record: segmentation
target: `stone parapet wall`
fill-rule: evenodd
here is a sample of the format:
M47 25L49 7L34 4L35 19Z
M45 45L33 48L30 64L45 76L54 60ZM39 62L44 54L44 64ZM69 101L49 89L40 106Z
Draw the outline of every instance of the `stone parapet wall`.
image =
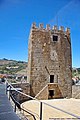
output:
M62 26L59 27L59 29L57 25L55 25L51 28L49 24L46 25L46 27L45 29L43 23L41 23L40 22L39 27L35 24L37 23L33 23L32 25L32 29L37 30L41 30L48 31L52 30L60 32L64 32L64 33L69 35L70 33L70 28L63 29L65 28Z
M72 88L72 98L80 99L80 85L73 85Z
M23 93L28 94L26 95L30 95L30 84L28 83L15 83L11 85L15 88L21 88ZM23 102L30 99L30 98L27 97L14 91L12 91L12 93L17 100L18 101L22 103Z

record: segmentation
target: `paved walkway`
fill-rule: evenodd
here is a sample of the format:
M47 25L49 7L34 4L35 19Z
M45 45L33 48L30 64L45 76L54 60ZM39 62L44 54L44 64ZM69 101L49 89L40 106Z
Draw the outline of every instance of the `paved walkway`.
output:
M43 120L62 120L60 119L65 120L80 120L80 99L53 99L51 100L42 100L43 103L42 108L42 114ZM22 103L22 107L24 107L24 108L29 110L31 112L36 116L36 120L40 120L39 115L40 117L40 104L39 102L34 100L32 100ZM24 114L27 115L27 113ZM45 103L47 104L44 104ZM51 107L52 106L54 107ZM55 118L57 119L54 119Z
M20 120L20 118L15 114L17 113L13 112L13 109L10 103L6 94L5 93L5 84L4 83L0 83L0 120Z

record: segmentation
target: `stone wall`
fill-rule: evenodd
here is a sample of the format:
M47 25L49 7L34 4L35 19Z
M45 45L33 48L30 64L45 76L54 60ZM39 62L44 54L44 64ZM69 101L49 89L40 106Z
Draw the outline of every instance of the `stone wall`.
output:
M72 88L72 98L80 99L80 85L73 85Z
M47 85L34 97L37 98L39 100L43 99L44 100L48 99L48 85Z
M59 88L58 84L54 83L56 84L52 83L49 83L48 86L48 91L51 90L55 91L54 92L54 96L50 97L52 96L47 97L50 99L51 97L51 99L54 98L62 98L63 97ZM48 94L49 96L49 93Z
M67 28L65 32L63 27L60 27L60 29L57 28L57 26L54 26L51 30L48 24L46 28L47 29L43 28L43 24L40 24L39 28L38 26L37 28L36 24L33 24L31 30L29 40L29 50L28 67L28 71L27 78L31 85L31 87L30 92L31 96L36 96L42 89L43 88L49 83L50 83L50 75L53 75L54 77L54 84L56 81L59 87L60 91L60 92L62 95L62 97L66 97L70 98L72 93L71 94L72 88L72 80L71 82L72 76L72 66L71 49L70 32L71 31ZM54 40L55 37L55 42Z
M15 88L21 88L23 93L28 94L26 95L30 95L30 84L28 83L14 83L11 85ZM25 96L21 94L18 94L18 93L14 91L12 92L14 96L17 100L18 101L22 103L23 102L30 99L30 98Z

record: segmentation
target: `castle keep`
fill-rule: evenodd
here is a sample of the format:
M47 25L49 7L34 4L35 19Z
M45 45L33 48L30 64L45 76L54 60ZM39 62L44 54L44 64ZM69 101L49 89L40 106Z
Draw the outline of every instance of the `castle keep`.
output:
M59 27L61 28L59 30L57 26L53 26L52 30L48 24L45 29L44 27L43 29L43 24L40 24L38 28L34 22L32 25L32 27L30 32L29 41L29 46L28 51L29 49L28 62L28 68L27 79L30 84L30 95L39 99L44 99L61 98L70 98L72 93L71 94L72 88L72 66L71 49L70 31L70 29L68 28L66 28L65 32L63 27Z

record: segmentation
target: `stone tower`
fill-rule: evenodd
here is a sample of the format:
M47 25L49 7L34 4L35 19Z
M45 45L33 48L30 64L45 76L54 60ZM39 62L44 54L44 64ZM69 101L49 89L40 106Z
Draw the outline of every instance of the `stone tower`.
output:
M27 79L31 86L30 87L30 92L31 96L34 96L38 98L39 99L65 98L65 97L69 98L71 97L72 85L72 80L71 82L72 74L72 66L71 49L70 31L70 30L68 27L64 32L64 28L61 26L59 30L57 26L55 26L51 29L49 25L46 25L46 28L43 28L43 24L40 24L38 28L34 22L32 25L32 27L30 32L29 41L29 46L28 51L29 49L28 62L28 68Z

